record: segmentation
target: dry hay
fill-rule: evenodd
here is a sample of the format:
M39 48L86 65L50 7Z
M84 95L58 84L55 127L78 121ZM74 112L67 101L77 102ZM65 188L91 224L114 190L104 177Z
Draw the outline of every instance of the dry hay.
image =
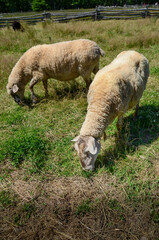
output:
M88 179L80 177L72 177L68 178L62 177L56 178L47 174L43 180L32 179L25 181L23 174L13 172L9 181L3 184L2 188L12 193L16 199L13 204L1 210L1 235L3 240L7 240L14 239L18 240L22 239L29 240L35 239L60 240L88 240L109 240L143 239L152 239L156 240L159 235L156 225L151 222L148 206L144 205L136 207L132 206L128 199L124 186L117 187L115 176L104 175ZM24 211L24 206L27 204L34 207L28 216L28 211ZM84 203L89 208L80 208ZM118 203L115 205L110 203Z

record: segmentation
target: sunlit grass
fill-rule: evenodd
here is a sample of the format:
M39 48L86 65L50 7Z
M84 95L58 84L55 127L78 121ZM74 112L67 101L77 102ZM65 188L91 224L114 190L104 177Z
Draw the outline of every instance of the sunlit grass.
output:
M15 130L13 126L19 130L24 126L27 130L28 125L34 129L42 129L46 136L52 135L57 137L50 142L54 150L50 151L50 156L54 155L55 163L62 161L61 166L65 165L64 159L70 158L77 160L77 166L79 165L77 157L72 155L71 144L71 138L78 134L83 120L86 113L86 95L84 91L85 86L83 81L80 77L76 82L65 83L61 83L55 80L49 80L49 87L50 97L47 99L44 98L44 90L41 83L34 88L40 100L40 101L33 109L26 106L22 107L17 106L7 95L5 91L8 76L12 68L21 55L30 47L37 44L50 43L80 38L88 38L97 42L106 53L105 57L101 58L100 67L110 63L113 59L120 51L128 49L134 49L144 54L150 60L150 71L154 77L150 79L150 87L144 95L146 100L142 104L151 104L153 98L155 103L159 92L153 90L150 95L152 84L156 85L156 78L158 74L158 67L156 67L158 60L158 50L159 36L156 30L158 22L158 20L142 20L128 21L123 20L119 21L83 22L74 22L58 24L59 23L43 23L32 26L25 25L25 32L14 32L10 29L5 28L0 31L1 40L0 49L2 54L1 63L1 89L3 89L1 96L3 104L1 104L1 120L2 124L7 125L6 131L6 135ZM116 133L116 128L114 124L108 127L107 134L110 138L110 145L112 145L111 141L111 137ZM30 92L27 85L25 95L28 100L30 99ZM4 127L2 133L2 138L4 138ZM142 24L142 29L138 26ZM68 162L68 170L70 165ZM146 122L150 121L147 118ZM100 155L103 155L101 151Z
M93 22L47 23L41 23L31 26L24 24L25 32L15 32L11 29L0 29L0 50L1 54L0 63L0 99L0 145L1 179L4 186L10 180L10 185L18 178L27 182L28 179L37 179L42 183L47 179L48 175L57 178L65 177L71 181L75 181L78 176L87 180L93 181L103 176L107 180L106 189L101 190L104 195L108 186L113 190L109 192L108 200L103 203L101 213L106 206L112 212L121 220L125 219L127 210L134 207L134 213L138 207L146 209L147 206L153 227L157 226L159 220L158 209L159 147L159 89L158 85L159 75L159 38L158 19L139 19L141 20L101 21ZM120 52L124 50L133 49L138 51L147 57L150 63L150 77L147 86L140 103L139 115L136 121L133 120L134 109L125 114L121 140L117 139L116 121L106 129L107 138L105 142L102 139L102 148L96 162L96 169L93 173L85 172L81 169L79 159L75 152L71 140L78 135L87 111L87 101L84 81L80 76L76 81L66 82L61 82L51 79L48 81L49 89L49 98L44 98L44 91L42 83L35 85L35 91L39 101L36 105L19 106L7 95L6 88L8 77L13 67L22 54L33 45L78 39L79 38L87 38L97 42L100 47L105 51L105 57L101 58L100 63L100 68L111 62L116 56ZM80 199L76 207L72 210L77 217L89 214L100 206L100 200L93 202L89 198ZM18 213L14 214L14 224L21 224L24 216L24 223L35 211L30 207L35 204L31 202L24 206L22 205ZM14 201L9 192L8 187L3 188L0 197L3 206L12 206ZM31 98L28 84L25 93L26 100L29 104ZM124 193L125 198L120 200L120 192ZM133 239L140 239L138 234L134 236L139 237ZM116 227L112 221L112 226Z

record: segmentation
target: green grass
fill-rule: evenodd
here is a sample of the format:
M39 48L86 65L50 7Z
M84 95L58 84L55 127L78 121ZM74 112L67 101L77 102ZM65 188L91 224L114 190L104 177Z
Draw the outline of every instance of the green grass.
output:
M51 239L50 231L54 232L61 239L71 239L71 226L76 233L75 239L81 239L76 232L85 230L85 239L91 239L96 234L95 240L101 237L105 239L140 239L144 236L150 239L157 240L159 217L159 195L158 191L159 181L159 91L158 82L159 70L158 66L159 58L159 48L158 19L141 19L136 21L128 20L114 21L55 23L43 23L32 26L24 25L25 32L14 32L8 28L0 29L0 51L1 55L0 64L0 99L0 140L1 190L0 197L3 213L12 224L7 226L31 228L34 221L40 222L37 229L45 229L47 220L54 229L49 231L41 239ZM120 141L116 136L116 121L106 129L107 138L105 143L102 139L102 147L96 162L96 170L92 172L83 172L78 157L73 148L72 139L78 135L87 111L87 102L85 90L85 84L80 77L75 81L65 83L49 79L49 98L45 98L42 83L37 84L34 89L40 101L34 106L30 106L30 92L27 85L25 95L28 105L19 107L6 92L7 80L12 68L23 53L35 44L60 42L79 38L88 38L97 42L107 55L100 60L100 68L108 64L123 50L134 49L145 55L150 63L150 77L145 91L141 100L138 118L134 122L133 117L134 110L129 111L125 116L122 131L122 137ZM124 229L117 236L114 229ZM143 222L147 228L143 230L139 223ZM130 226L130 215L134 217ZM29 236L21 232L24 239ZM57 221L52 222L53 215ZM78 226L75 231L75 222ZM63 184L58 183L64 179ZM61 226L66 226L67 231ZM8 234L6 229L3 234ZM48 219L45 218L47 211ZM54 185L56 178L58 182Z
M23 161L30 161L32 164L31 171L36 172L40 170L44 167L46 159L47 159L47 151L49 147L49 144L41 137L40 137L38 129L36 131L28 128L21 128L18 132L15 128L10 138L3 142L2 144L1 159L6 158L11 161L13 166L18 167L22 164Z
M29 220L32 214L33 215L35 211L35 204L33 203L25 203L21 206L19 206L18 213L17 212L14 216L14 222L15 226L20 227L24 227L25 225Z
M0 204L4 207L6 207L10 205L13 205L13 201L14 202L11 196L9 195L11 195L8 191L4 191L4 190L0 192Z
M92 203L91 203L90 199L86 200L85 201L83 200L81 204L78 206L77 207L77 208L75 212L76 215L84 215L90 212L92 207Z

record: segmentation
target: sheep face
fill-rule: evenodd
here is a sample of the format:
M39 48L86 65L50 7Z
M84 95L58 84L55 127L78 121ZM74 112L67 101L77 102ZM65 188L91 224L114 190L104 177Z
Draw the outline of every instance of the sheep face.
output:
M100 142L95 139L94 137L90 136L78 136L71 141L75 142L74 147L77 152L80 159L80 162L83 169L87 171L93 171L95 167L95 162L98 154L100 150L101 146Z
M12 96L15 102L19 104L21 103L24 97L24 89L20 89L17 84L14 84L11 86L10 87L8 83L7 88L7 90L8 94Z

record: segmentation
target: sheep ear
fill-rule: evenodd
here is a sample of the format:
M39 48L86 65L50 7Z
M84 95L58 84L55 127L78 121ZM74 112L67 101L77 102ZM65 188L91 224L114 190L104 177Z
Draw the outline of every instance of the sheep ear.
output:
M95 155L97 153L97 149L96 142L95 138L94 138L90 136L87 142L87 148L86 146L85 152L89 151L92 155Z
M74 142L77 142L79 140L80 136L76 136L73 140L70 141Z
M80 136L75 137L73 140L70 141L75 142L74 145L75 150L79 153L79 148L78 141L80 138Z
M14 93L18 92L19 88L16 84L14 85L13 86L12 90L13 92Z

